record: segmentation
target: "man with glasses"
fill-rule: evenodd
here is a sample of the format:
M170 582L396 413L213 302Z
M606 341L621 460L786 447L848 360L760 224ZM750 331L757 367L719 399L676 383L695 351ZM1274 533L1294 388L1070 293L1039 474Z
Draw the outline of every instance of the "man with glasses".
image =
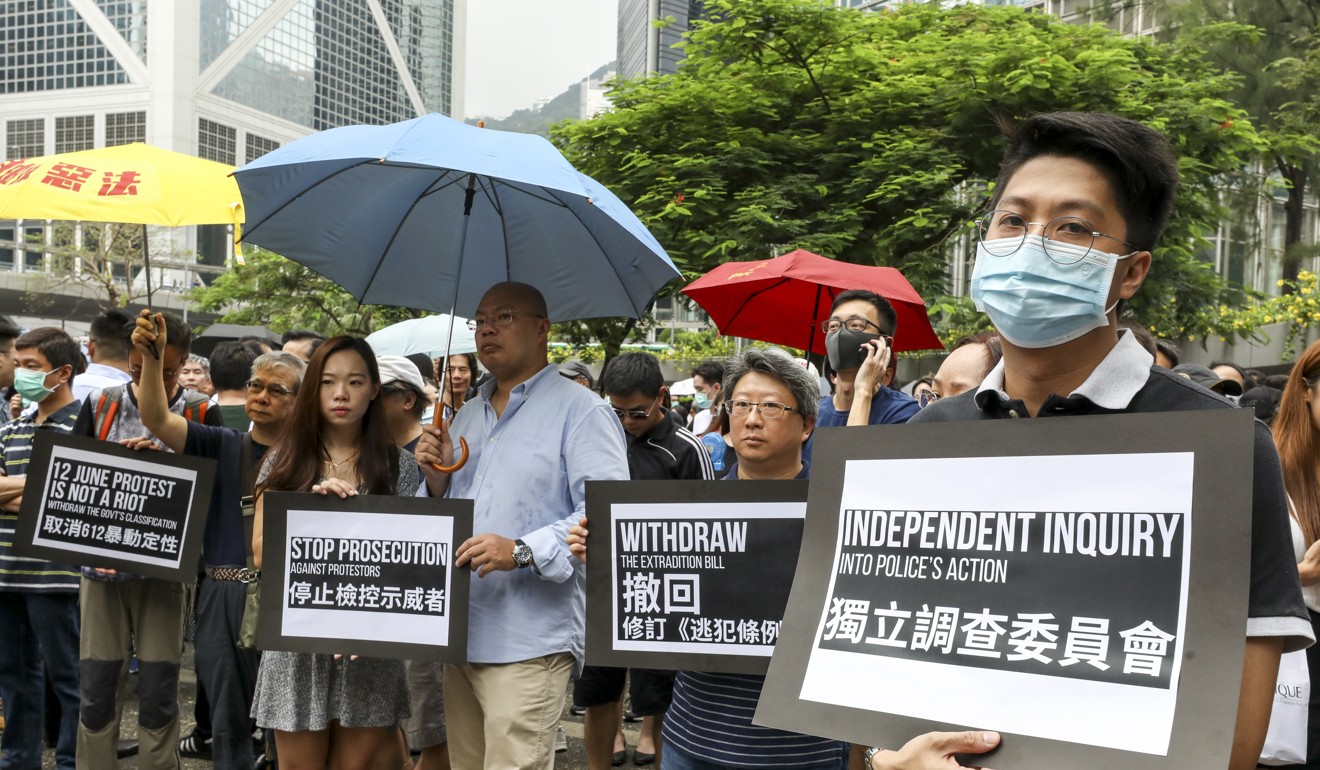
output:
M584 516L586 480L629 478L624 435L618 419L598 397L564 377L548 362L547 343L550 321L543 295L531 285L510 282L495 285L484 294L471 321L481 365L493 375L447 427L426 426L416 454L429 495L474 499L474 536L456 548L454 564L476 572L470 586L468 664L446 664L443 677L451 760L455 768L552 768L554 735L571 673L580 667L584 650L585 595L583 570L564 542L569 528ZM454 443L463 438L469 452L460 468L454 469Z
M251 555L252 488L267 450L278 441L291 414L306 365L296 356L285 352L266 353L253 360L245 386L250 433L191 422L167 408L160 363L149 354L153 346L164 347L167 327L143 310L133 336L134 352L145 353L139 396L142 424L172 451L217 460L216 475L203 541L204 574L197 586L196 666L200 685L205 691L211 707L211 731L209 753L217 770L248 770L253 767L254 754L250 716L260 653L238 646L248 586L255 577Z
M845 743L753 725L752 720L764 681L764 676L682 671L676 675L672 705L665 718L663 767L667 770L712 770L716 768L804 768L840 770L848 765L849 746ZM803 446L815 426L819 394L818 381L782 350L751 348L726 363L724 409L730 421L730 434L737 460L725 480L808 479L809 463L803 458Z
M630 477L634 480L713 480L715 473L708 453L697 436L670 421L665 412L669 399L657 358L647 352L627 352L613 359L603 377L603 388L627 435L627 454ZM619 728L622 712L621 701L627 669L588 666L574 686L574 702L586 708L584 727L589 770L606 770L613 764L621 764L627 754ZM651 764L660 752L660 728L672 695L673 671L632 669L630 689L632 712L644 718L633 758L633 765Z
M906 423L919 409L916 399L889 387L894 375L895 363L891 348L898 318L891 304L878 294L863 289L841 292L834 300L829 319L820 324L826 335L826 347L831 368L836 372L835 393L820 400L818 427Z
M1166 137L1134 121L1099 113L1054 113L1036 116L1009 130L1009 149L1003 161L989 213L982 222L971 288L976 305L988 313L1001 338L1003 358L976 389L925 408L913 421L1039 418L1095 414L1233 408L1228 402L1160 367L1130 333L1119 334L1114 309L1137 292L1151 267L1151 254L1173 210L1178 179L1177 162ZM1268 724L1280 652L1308 647L1313 638L1290 545L1289 522L1279 462L1267 427L1256 424L1251 550L1251 574L1244 662L1238 694L1238 718L1228 766L1232 770L1255 768ZM955 753L983 753L999 743L995 733L932 733L914 739L898 751L872 751L871 768L952 767Z

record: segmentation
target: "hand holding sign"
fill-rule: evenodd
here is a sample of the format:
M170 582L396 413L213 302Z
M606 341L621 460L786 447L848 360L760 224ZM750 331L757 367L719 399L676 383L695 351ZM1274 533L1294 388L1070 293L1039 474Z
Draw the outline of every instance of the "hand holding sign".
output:
M577 558L584 563L586 563L587 555L587 539L589 534L587 517L583 517L578 524L571 527L566 539L570 552Z
M984 754L999 745L1000 736L993 732L967 731L963 732L933 732L914 738L897 751L881 751L875 755L868 770L944 770L963 767L956 759L956 754Z

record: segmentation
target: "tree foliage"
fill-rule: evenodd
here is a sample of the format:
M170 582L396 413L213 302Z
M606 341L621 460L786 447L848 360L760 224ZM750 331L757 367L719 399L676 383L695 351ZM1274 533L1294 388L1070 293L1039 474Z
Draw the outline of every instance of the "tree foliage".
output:
M224 313L219 322L264 326L273 330L312 329L327 335L348 334L363 336L396 322L426 314L403 308L359 304L350 294L328 279L305 267L269 251L257 250L246 258L247 265L237 266L219 276L210 286L194 290L193 299L201 310Z
M1180 336L1205 326L1202 308L1216 306L1226 290L1211 266L1197 256L1218 217L1216 176L1244 165L1264 146L1244 113L1224 97L1238 82L1217 70L1192 47L1121 36L1099 26L1078 26L1016 8L919 3L881 14L836 8L826 0L709 0L710 21L696 25L686 44L687 59L678 74L613 84L613 111L593 119L558 126L553 136L573 162L629 202L690 278L724 261L760 259L798 247L850 262L898 267L927 299L949 292L949 256L966 245L971 225L982 211L1004 147L995 121L1051 110L1104 110L1140 120L1170 135L1179 153L1184 186L1177 214L1156 256L1152 275L1132 306L1136 316L1162 334Z
M39 280L31 301L39 304L41 295L54 291L58 286L74 281L90 286L103 295L106 306L121 307L146 295L145 288L134 283L144 263L143 226L134 224L56 221L49 226L49 242L45 231L38 237L25 242L25 248L42 251L48 255L50 269Z
M1285 289L1291 291L1303 258L1315 255L1315 247L1305 248L1310 238L1303 230L1306 188L1320 181L1320 102L1316 102L1316 78L1303 62L1317 42L1317 29L1320 24L1320 0L1270 0L1266 2L1243 2L1239 0L1158 0L1159 13L1166 19L1163 35L1190 47L1202 49L1212 65L1235 76L1236 85L1226 94L1248 113L1263 140L1261 174L1246 192L1272 196L1278 183L1285 187L1284 265Z

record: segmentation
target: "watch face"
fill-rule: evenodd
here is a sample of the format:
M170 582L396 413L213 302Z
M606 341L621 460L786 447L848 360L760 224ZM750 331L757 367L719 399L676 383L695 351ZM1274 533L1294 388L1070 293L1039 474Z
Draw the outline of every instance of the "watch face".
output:
M515 562L521 566L525 566L531 562L532 554L530 547L524 544L522 544L515 547L513 555Z

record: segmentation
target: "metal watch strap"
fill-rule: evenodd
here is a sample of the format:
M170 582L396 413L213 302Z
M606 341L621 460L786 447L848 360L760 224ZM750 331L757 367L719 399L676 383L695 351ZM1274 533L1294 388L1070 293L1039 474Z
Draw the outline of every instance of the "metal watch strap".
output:
M874 746L867 749L864 755L864 767L868 770L873 770L873 761L876 755L884 749Z

